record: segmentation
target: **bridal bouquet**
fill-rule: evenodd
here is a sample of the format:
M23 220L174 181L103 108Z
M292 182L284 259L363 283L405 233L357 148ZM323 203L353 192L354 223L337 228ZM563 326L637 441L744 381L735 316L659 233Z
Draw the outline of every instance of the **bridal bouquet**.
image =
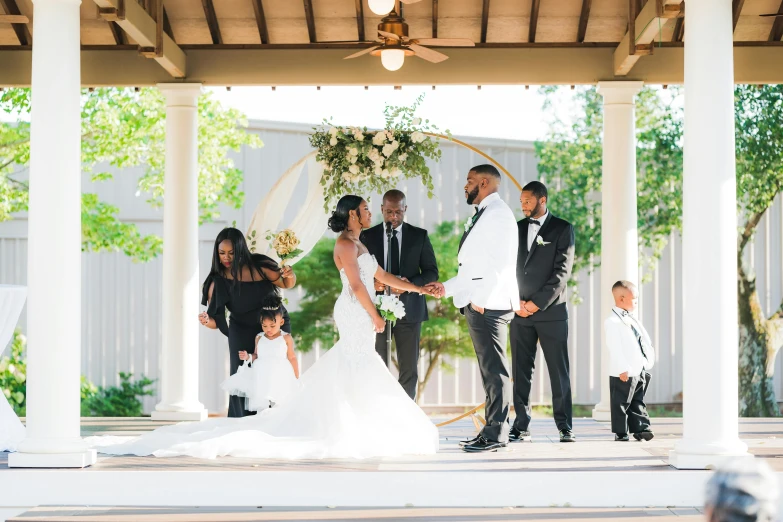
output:
M285 229L277 233L268 232L266 239L271 241L270 246L274 250L281 261L281 265L285 265L286 260L295 258L304 252L298 248L300 241L292 230Z
M401 179L419 177L428 190L428 196L432 198L434 185L426 159L440 160L439 137L430 136L439 130L427 120L415 117L415 110L423 99L423 94L409 107L385 106L385 130L370 130L366 128L333 126L329 120L324 120L322 128L318 129L310 136L310 144L317 149L316 159L324 165L321 183L324 188L325 206L326 211L344 194L363 194L382 193L398 185Z
M395 322L401 319L405 316L405 309L404 305L396 295L380 295L376 297L376 307L378 310L381 317L388 321Z

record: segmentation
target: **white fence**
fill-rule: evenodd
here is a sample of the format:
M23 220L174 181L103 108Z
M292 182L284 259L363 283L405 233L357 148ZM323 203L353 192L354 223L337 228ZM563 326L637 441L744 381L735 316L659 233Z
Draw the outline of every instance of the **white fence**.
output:
M116 384L119 370L158 378L161 346L161 260L134 265L121 254L83 254L82 273L82 373L98 385ZM646 285L642 288L641 315L656 344L658 359L648 397L650 403L666 403L678 400L682 389L682 313L680 240L674 236ZM235 156L236 165L245 172L246 205L240 210L225 209L220 222L200 227L200 268L203 277L208 269L213 241L219 230L235 221L244 230L263 194L290 165L309 152L308 126L253 121L252 129L266 144L262 149L245 149ZM408 196L408 222L430 229L441 221L466 219L471 211L465 203L462 189L467 171L473 165L486 162L481 157L461 147L446 142L441 163L430 165L434 176L436 197L430 201L417 180L399 186ZM595 404L599 399L601 323L599 293L602 283L599 271L579 277L583 304L571 308L570 354L575 404ZM783 213L778 202L759 227L760 232L749 259L756 268L762 304L766 310L777 308L783 296L783 269L780 264L783 229ZM122 220L137 223L143 232L162 234L162 211L150 208L142 197L135 197L138 168L115 173L115 181L93 184L85 175L82 190L95 192L120 208ZM484 400L479 374L472 358L449 362L455 371L436 371L426 389L421 402L428 406L458 406L478 403ZM192 349L200 358L200 398L211 412L222 412L227 408L227 399L217 386L228 374L227 342L222 334L201 328L200 344ZM26 280L26 219L22 216L16 220L0 224L0 283L24 284ZM532 143L510 140L463 138L500 161L523 184L536 178L536 160ZM539 355L533 391L535 403L548 403L550 395L543 358ZM511 182L504 181L501 194L514 209L518 209L518 192ZM321 353L316 349L300 356L303 370L310 366ZM57 272L57 261L53 259L48 277L68 277ZM300 295L295 290L286 296L295 307ZM155 397L144 401L148 411L155 406ZM51 339L47 350L56 350L59 339ZM380 197L372 198L373 211L378 211ZM693 297L694 306L711 306ZM783 364L779 357L775 367L780 375ZM781 381L777 378L777 392L781 395Z

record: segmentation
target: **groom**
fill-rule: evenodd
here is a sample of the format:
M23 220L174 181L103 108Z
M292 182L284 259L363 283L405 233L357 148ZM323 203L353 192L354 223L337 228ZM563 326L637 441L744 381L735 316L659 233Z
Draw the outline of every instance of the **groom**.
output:
M468 204L476 206L476 213L466 224L459 248L457 276L444 283L432 283L427 287L438 297L452 297L454 305L465 315L478 361L486 396L485 416L487 423L476 438L461 444L466 452L494 451L506 445L509 439L509 427L508 420L512 390L507 359L505 354L508 335L507 326L519 308L519 298L516 275L516 261L518 245L517 225L513 212L498 194L501 176L493 165L478 165L468 173L465 194Z
M404 222L407 207L405 194L398 190L389 190L383 197L381 210L384 222L362 232L360 238L368 250L389 273L419 286L438 280L438 268L434 252L427 231ZM415 400L418 384L418 365L422 322L428 320L428 313L425 296L406 292L399 296L405 307L405 316L391 327L395 342L399 367L399 383L411 399ZM376 335L376 350L385 363L387 360L387 334L384 332ZM375 288L378 293L383 293L387 287L376 280ZM390 266L386 266L388 248L392 249ZM390 226L392 234L391 241L387 239L386 230ZM395 295L399 291L392 289Z

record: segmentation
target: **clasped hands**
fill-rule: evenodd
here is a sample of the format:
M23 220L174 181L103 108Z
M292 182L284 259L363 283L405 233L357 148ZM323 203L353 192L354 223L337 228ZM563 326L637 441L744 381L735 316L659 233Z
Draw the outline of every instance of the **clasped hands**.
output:
M515 312L517 316L524 317L529 317L538 311L539 311L539 307L537 306L531 301L520 300L520 310Z
M433 294L431 287L431 283L422 287L418 287L418 293L435 297L439 297ZM375 278L374 287L376 292L383 292L386 290L387 286ZM407 291L392 287L390 292L395 295L401 295ZM398 277L398 279L406 282L410 282L407 278L403 277Z

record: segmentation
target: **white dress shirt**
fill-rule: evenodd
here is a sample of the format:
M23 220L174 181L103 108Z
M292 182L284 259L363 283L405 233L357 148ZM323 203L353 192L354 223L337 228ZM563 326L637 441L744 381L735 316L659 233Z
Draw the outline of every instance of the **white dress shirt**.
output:
M529 218L531 219L535 219L541 224L528 223L527 246L529 252L532 247L532 245L540 230L543 226L546 220L549 216L548 208L544 215L539 218Z
M490 310L519 310L519 294L516 276L516 261L518 246L518 229L513 212L496 192L486 197L477 208L485 211L472 227L458 254L459 267L457 276L443 283L446 291L446 297L452 297L454 306L461 308L471 303Z
M384 225L383 234L384 256L381 262L387 272L391 269L385 266L389 255L388 251L389 247L389 240L386 236L385 222ZM392 230L397 232L397 238L399 247L399 251L400 259L397 261L401 261L402 249L402 231L403 225L401 222L400 226Z
M616 377L627 371L630 378L640 375L643 370L649 370L653 367L655 358L654 351L650 337L643 325L633 315L618 307L613 307L604 324L605 328L607 346L609 354L609 375ZM634 331L634 328L639 332L644 350L644 354Z

